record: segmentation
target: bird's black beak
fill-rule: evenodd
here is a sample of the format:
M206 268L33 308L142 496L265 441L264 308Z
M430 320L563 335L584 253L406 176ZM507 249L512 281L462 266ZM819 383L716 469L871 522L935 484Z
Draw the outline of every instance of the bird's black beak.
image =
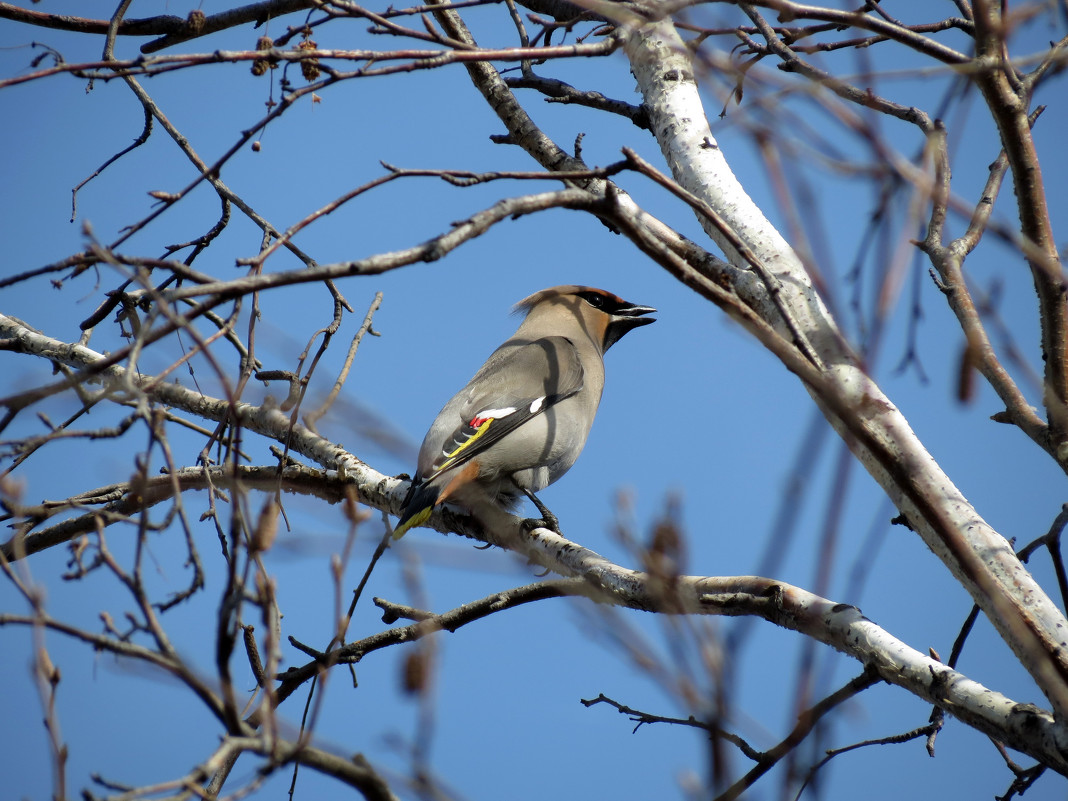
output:
M626 304L612 310L612 319L607 328L603 348L606 352L610 347L632 329L655 322L655 318L641 316L656 312L656 308L633 304Z
M629 318L633 318L634 325L640 325L655 322L655 318L645 318L640 316L647 314L654 313L658 310L652 307L633 304L629 304L616 310L614 314L617 316L621 316Z

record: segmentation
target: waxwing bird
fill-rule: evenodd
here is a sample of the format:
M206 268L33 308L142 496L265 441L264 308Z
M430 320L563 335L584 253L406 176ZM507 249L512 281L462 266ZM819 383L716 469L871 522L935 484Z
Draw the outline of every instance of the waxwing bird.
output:
M511 511L525 494L537 505L545 524L556 529L555 519L533 494L558 480L575 462L584 447L599 404L604 383L603 354L631 329L654 322L653 308L629 303L607 291L584 286L568 285L544 289L519 302L513 310L526 316L514 335L495 350L466 386L445 405L431 426L421 446L416 473L402 507L393 539L426 522L434 507L447 501L465 506L477 516L484 503Z

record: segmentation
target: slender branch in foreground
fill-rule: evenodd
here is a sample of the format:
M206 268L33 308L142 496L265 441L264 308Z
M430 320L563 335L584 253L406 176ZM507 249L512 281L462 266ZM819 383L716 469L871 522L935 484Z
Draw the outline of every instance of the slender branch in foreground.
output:
M129 76L152 76L192 67L224 63L254 62L266 60L281 62L319 62L320 68L327 67L322 63L333 60L384 65L373 67L361 67L350 72L332 71L335 78L364 78L438 68L455 63L462 63L603 56L611 53L619 44L610 38L594 44L554 45L544 47L455 50L431 50L401 49L392 51L321 49L220 50L209 53L186 54L70 63L63 62L28 73L0 80L0 89L62 74L70 74L90 79L106 81Z
M48 502L32 507L10 507L16 532L8 541L0 543L0 556L9 561L16 561L120 522L131 523L132 515L174 498L177 492L196 491L237 487L271 493L279 488L284 492L314 496L331 503L338 503L344 498L344 482L324 476L322 471L291 465L280 470L275 466L226 465L222 466L184 468L172 474L148 477L134 485L130 482L99 488L59 502ZM69 518L43 529L33 530L50 517L75 510L85 510L83 514Z
M929 138L934 150L936 170L931 219L925 239L918 245L929 257L940 278L939 286L967 338L970 366L979 371L1002 400L1006 408L1001 417L1018 426L1035 442L1057 458L1049 433L1048 425L1040 418L998 358L962 270L965 259L978 245L988 226L991 214L1009 164L1004 148L991 165L986 183L975 206L965 233L947 245L942 244L945 227L946 210L950 196L950 162L945 127L937 125ZM1032 125L1038 116L1037 109L1031 118Z
M382 292L378 292L372 301L362 324L353 337L341 371L338 377L323 403L316 409L306 412L303 419L308 428L314 431L316 422L328 411L340 393L348 374L363 336L367 333L377 336L371 327L373 316L381 304L383 296Z
M823 758L810 768L795 797L795 801L799 799L804 790L808 786L815 774L836 756L861 748L877 745L888 745L904 743L923 737L930 737L932 733L941 727L941 721L937 721L905 733L875 739L871 739L838 748L828 750Z
M237 297L276 287L317 282L346 276L378 274L416 263L436 261L462 244L483 234L499 222L550 208L589 209L597 204L597 199L581 189L564 189L559 191L505 199L452 226L449 231L413 247L374 255L364 259L267 274L254 274L231 281L217 281L163 291L162 300L172 302L202 297L206 298L185 314L159 326L141 339L140 347L145 347L181 329L194 319ZM22 350L78 368L80 372L47 386L0 398L0 405L8 408L7 414L0 419L0 431L23 408L94 377L124 378L118 385L126 390L125 374L118 365L130 355L131 347L120 348L105 356L80 345L72 345L44 336L15 318L0 314L0 343L6 350ZM130 292L129 302L138 302L139 294ZM146 380L138 378L134 383L145 389Z
M110 20L78 17L67 15L44 13L19 7L7 2L0 2L0 17L18 22L55 30L62 30L90 34L107 34L110 24ZM123 20L118 27L118 34L134 36L157 35L179 31L187 24L186 19L173 15L161 15L155 17L140 19ZM307 3L312 0L302 0Z
M744 755L755 761L761 760L762 754L742 738L735 734L715 724L698 720L692 715L685 719L662 716L640 711L619 703L601 693L594 699L583 699L579 701L587 708L603 703L613 707L621 714L627 715L635 725L632 732L636 732L641 726L657 723L664 723L701 729L730 742L738 748Z
M806 738L819 721L834 708L880 680L875 670L869 668L839 689L799 715L799 719L793 730L777 745L763 753L755 766L723 793L716 797L716 801L733 801L738 798Z

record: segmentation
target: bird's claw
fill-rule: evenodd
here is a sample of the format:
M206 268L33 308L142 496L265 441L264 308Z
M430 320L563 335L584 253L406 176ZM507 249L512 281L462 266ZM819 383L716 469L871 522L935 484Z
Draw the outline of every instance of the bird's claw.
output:
M549 518L528 518L523 520L521 524L524 532L528 533L536 529L542 528L550 530L557 534L561 534L557 520L554 516Z
M522 527L526 533L538 528L546 528L557 534L561 534L557 517L539 500L533 492L528 489L524 489L523 491L536 507L541 516L541 519L531 518L525 519L522 523Z

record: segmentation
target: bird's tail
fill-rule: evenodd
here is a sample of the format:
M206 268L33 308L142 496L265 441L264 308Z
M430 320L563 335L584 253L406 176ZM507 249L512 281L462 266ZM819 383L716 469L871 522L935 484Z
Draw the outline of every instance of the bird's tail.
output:
M441 488L438 483L431 481L412 485L405 499L398 522L393 533L393 539L398 540L410 529L422 525L429 517L441 494Z

